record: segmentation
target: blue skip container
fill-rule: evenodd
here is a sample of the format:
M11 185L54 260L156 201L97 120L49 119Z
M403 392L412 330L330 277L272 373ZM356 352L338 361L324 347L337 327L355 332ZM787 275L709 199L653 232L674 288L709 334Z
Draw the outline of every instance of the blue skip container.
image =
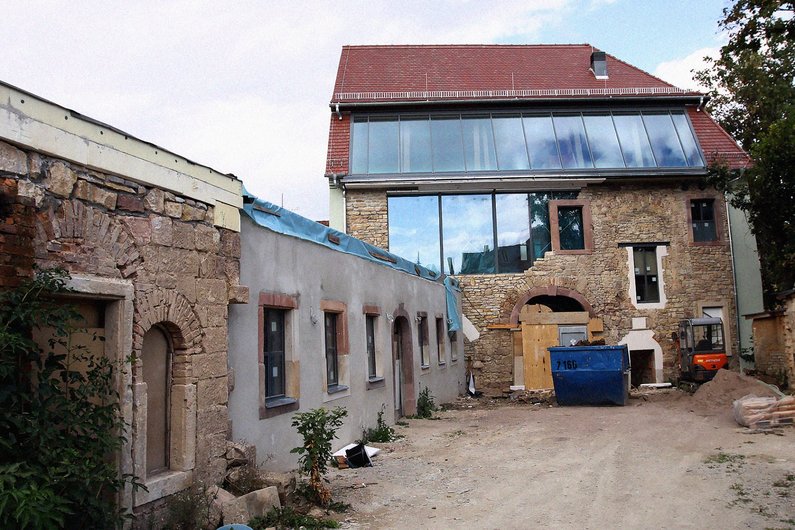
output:
M630 375L631 371L628 350L624 344L620 346L589 346L549 347L552 374L556 398L559 405L627 405Z

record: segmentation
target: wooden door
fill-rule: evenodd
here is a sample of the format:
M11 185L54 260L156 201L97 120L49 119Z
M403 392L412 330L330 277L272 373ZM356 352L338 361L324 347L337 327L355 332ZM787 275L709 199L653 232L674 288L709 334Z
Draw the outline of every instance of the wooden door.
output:
M522 323L522 345L524 361L524 384L526 389L543 389L552 388L553 384L548 347L558 345L558 326L554 324L526 324Z

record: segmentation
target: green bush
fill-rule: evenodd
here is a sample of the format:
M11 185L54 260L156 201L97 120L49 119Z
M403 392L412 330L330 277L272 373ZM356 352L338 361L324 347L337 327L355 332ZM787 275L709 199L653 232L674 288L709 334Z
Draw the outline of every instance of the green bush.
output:
M296 413L292 419L292 424L303 438L303 445L292 449L291 452L299 454L299 470L301 474L309 477L308 487L317 502L323 506L327 506L331 499L330 491L322 484L327 471L328 463L332 455L332 441L336 436L336 431L342 424L347 412L344 408L337 407L332 410L321 408L315 409L302 413Z
M363 436L359 443L367 444L371 442L380 443L387 443L401 438L403 436L397 434L391 426L387 425L383 418L385 411L385 404L382 404L382 408L377 415L377 423L375 428L370 428L363 432Z
M118 475L114 457L124 441L124 425L114 384L117 368L104 356L91 356L85 349L72 345L70 339L81 317L74 308L55 299L54 295L68 292L66 272L60 269L38 270L34 277L17 288L0 292L0 448L0 528L112 528L120 525L123 519L115 504L116 495L126 483L134 483L132 477ZM31 335L36 328L51 330L53 338L44 345L35 343Z
M265 530L269 528L286 529L301 528L310 529L339 528L339 523L333 519L318 518L300 513L289 507L278 508L274 507L267 513L263 516L254 518L247 523L254 530Z
M434 399L427 385L420 393L417 402L417 410L416 417L419 418L428 419L432 417L433 413L436 409Z

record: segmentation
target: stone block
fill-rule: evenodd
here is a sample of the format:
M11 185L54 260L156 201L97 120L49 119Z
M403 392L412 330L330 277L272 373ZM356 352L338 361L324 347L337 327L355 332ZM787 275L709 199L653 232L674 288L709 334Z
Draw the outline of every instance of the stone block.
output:
M197 296L203 303L214 304L227 304L228 300L227 285L224 280L214 279L199 279L197 282Z
M248 463L249 464L256 465L256 446L251 444L247 444L227 440L225 457L227 461L227 467L241 466ZM276 484L268 484L272 486Z
M216 228L206 225L200 224L196 226L196 235L195 246L197 250L211 252L215 253L218 252L220 245L220 234Z
M144 198L144 205L146 209L159 214L163 213L164 209L164 191L158 188L153 188L148 192Z
M166 217L156 216L151 216L150 221L152 233L152 242L156 244L167 246L172 246L173 234L172 220Z
M183 205L181 219L184 221L203 221L205 218L206 210L185 204Z
M198 410L198 432L201 436L205 436L221 432L226 433L228 424L228 408L224 405L216 405Z
M225 405L228 401L228 386L226 377L222 376L210 379L202 379L197 382L198 404L199 409L203 409L215 405Z
M18 186L18 197L25 197L29 199L35 207L39 207L44 199L44 191L42 187L26 179L20 179Z
M120 218L130 231L134 238L137 245L145 245L149 244L151 240L152 232L150 221L146 218L138 217L126 216Z
M192 356L192 363L193 375L198 379L202 379L226 375L227 371L226 356L221 354L213 353L205 353L201 354L196 354Z
M249 300L249 288L246 286L237 285L233 285L229 287L229 303L234 304L247 304Z
M183 204L178 203L178 202L166 201L164 207L164 214L172 218L178 219L182 218Z
M24 152L6 143L0 142L0 171L12 173L19 175L26 175L28 172L27 156Z
M90 183L81 179L77 183L75 193L75 197L99 204L110 210L116 209L117 193L109 191L99 186Z
M171 451L171 468L178 471L186 471L194 468L196 460L197 410L196 385L174 384L172 388L171 403L171 435L170 439Z
M227 441L225 431L204 436L200 436L197 445L197 460L199 466L205 462L209 462L219 458L225 458Z
M223 326L217 326L219 327L204 328L202 340L202 345L206 353L213 353L217 355L227 351L227 328ZM225 357L227 355L223 354L221 355Z
M235 499L235 495L228 491L217 486L213 485L208 488L207 494L211 500L210 515L210 520L215 526L222 518L222 507Z
M252 517L262 516L274 507L281 507L277 487L271 486L250 493L237 498L223 505L222 511L224 524L243 523L247 523Z
M287 497L295 491L297 483L297 478L295 473L289 472L280 472L260 470L259 474L263 482L268 486L276 487L279 494L280 500L284 503Z
M77 174L70 168L61 162L54 162L48 169L45 181L45 187L51 192L59 197L66 198L70 196L77 180Z
M175 220L172 225L173 227L173 233L172 244L176 247L191 250L196 248L196 234L193 225Z
M178 277L176 284L176 287L180 292L189 302L194 303L196 302L196 282L195 278Z
M145 212L144 199L136 195L132 195L124 193L118 195L117 202L117 209L135 212Z
M221 231L221 253L225 256L229 257L240 258L241 253L240 238L240 233L225 229Z
M41 155L35 152L31 152L28 156L29 174L31 178L36 179L41 176L43 164L42 163L43 159Z

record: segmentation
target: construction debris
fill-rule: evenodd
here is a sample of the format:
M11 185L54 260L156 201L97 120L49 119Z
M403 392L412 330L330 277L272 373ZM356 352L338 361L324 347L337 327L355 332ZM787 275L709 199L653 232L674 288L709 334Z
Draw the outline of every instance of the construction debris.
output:
M763 429L795 423L795 396L789 396L778 399L774 397L758 397L754 395L747 395L733 402L734 419L741 425L755 429Z

